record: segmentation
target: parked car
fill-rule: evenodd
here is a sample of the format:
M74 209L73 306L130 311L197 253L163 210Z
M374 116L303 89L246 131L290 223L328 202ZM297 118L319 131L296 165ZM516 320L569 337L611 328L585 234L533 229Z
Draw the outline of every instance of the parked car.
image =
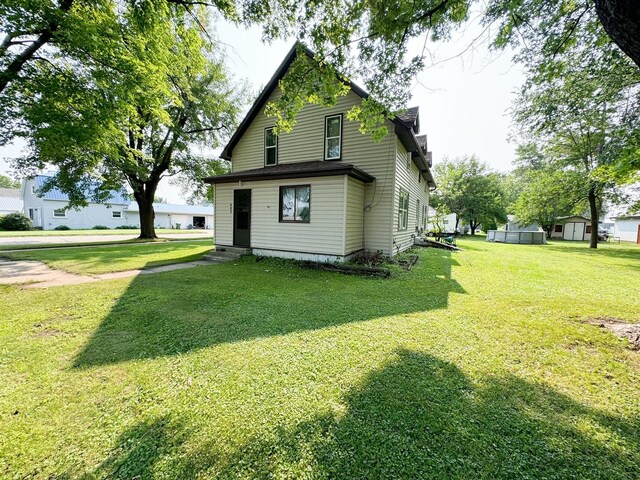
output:
M599 229L598 230L598 241L607 241L609 236L609 234L606 229L601 228Z

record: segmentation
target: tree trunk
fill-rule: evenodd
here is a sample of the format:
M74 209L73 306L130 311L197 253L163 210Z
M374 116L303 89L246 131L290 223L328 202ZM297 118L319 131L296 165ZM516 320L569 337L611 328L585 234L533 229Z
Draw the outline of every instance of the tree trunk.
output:
M139 207L140 230L142 230L138 239L154 239L158 238L155 232L155 213L153 207L153 201L157 187L157 182L150 181L143 184L139 190L134 192L134 197Z
M597 14L605 30L615 44L632 59L634 63L640 67L640 34L640 3L638 0L595 0L595 5Z
M475 236L475 231L477 227L477 226L476 222L472 221L471 220L469 224L470 228L472 237L474 234Z
M597 198L594 185L589 188L588 198L591 218L591 225L590 248L597 249L598 235L598 226L599 214L597 206Z

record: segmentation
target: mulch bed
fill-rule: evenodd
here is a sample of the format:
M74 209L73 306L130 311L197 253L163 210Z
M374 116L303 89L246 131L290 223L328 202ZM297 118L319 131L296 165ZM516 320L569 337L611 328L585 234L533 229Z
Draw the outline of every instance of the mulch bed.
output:
M597 318L586 321L587 323L599 326L611 332L619 337L628 339L631 343L634 350L640 350L640 323L626 323L619 319L608 317L604 317L602 318Z

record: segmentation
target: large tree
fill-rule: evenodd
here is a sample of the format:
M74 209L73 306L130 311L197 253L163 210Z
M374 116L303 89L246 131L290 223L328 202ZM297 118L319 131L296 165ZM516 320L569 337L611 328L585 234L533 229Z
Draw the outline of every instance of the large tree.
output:
M435 167L435 176L439 186L438 193L434 194L433 201L435 206L447 213L457 213L456 230L460 219L468 222L472 236L480 224L504 223L506 219L505 199L500 177L497 173L491 172L486 164L480 161L474 156L466 156L451 160L446 160Z
M16 180L14 180L9 177L4 175L0 175L0 188L20 188L21 184L21 182Z
M166 5L153 11L133 9L103 16L100 26L102 39L85 45L74 54L83 61L78 64L61 62L40 64L37 80L22 82L25 94L31 87L41 92L37 98L22 101L22 122L17 133L29 140L32 154L18 162L23 169L53 165L59 172L45 189L56 186L69 194L71 206L83 205L89 200L105 201L111 189L128 184L139 207L141 238L155 238L153 202L158 184L163 177L182 174L196 177L202 170L202 157L194 154L192 146L199 143L213 149L219 145L223 135L233 128L238 110L237 94L229 82L222 62L211 48L201 28L208 18L204 9L199 9L197 22L184 11Z

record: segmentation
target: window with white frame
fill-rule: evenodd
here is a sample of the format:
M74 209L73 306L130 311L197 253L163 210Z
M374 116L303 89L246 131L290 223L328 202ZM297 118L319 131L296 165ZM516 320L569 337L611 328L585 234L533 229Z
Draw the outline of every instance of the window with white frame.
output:
M37 186L33 185L31 187L31 193L34 194L36 193L36 187Z
M342 114L334 115L325 117L325 160L341 160L342 121Z
M420 226L420 222L421 208L420 200L418 199L416 202L416 228Z
M406 164L407 170L411 171L412 154L411 152L407 152L406 160Z
M112 210L111 215L112 213L112 218L122 218L122 213L123 212L119 211Z
M54 209L53 212L53 218L67 218L67 213L66 209Z
M425 229L426 231L428 220L428 205L423 205L422 220L423 224L422 222L423 229Z
M278 138L273 127L265 128L264 138L265 154L264 160L265 166L272 166L277 165L278 161Z
M408 220L409 196L407 191L400 189L399 195L398 214L398 230L407 230Z
M295 186L280 186L280 222L310 223L310 185L297 185Z

